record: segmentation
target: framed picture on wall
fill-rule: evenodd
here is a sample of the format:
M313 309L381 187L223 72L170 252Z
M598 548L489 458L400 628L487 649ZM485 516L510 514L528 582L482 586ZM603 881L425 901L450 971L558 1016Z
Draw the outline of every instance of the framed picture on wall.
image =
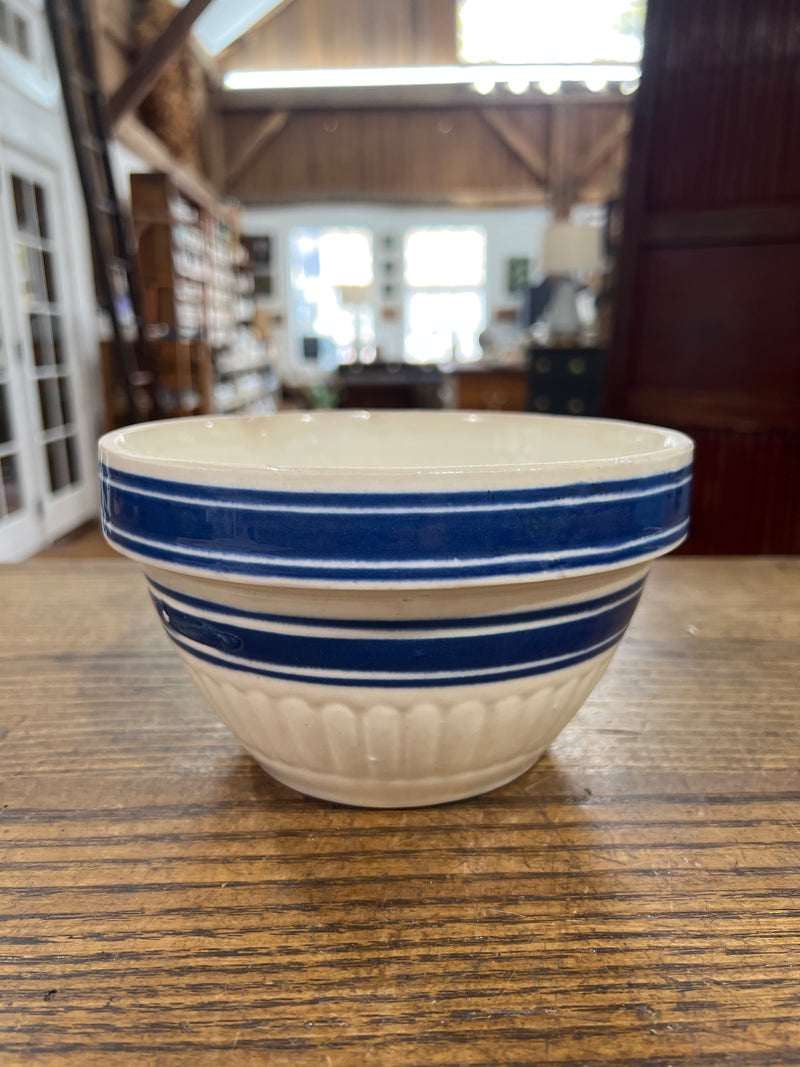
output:
M507 263L507 287L509 292L518 292L527 288L530 274L530 259L526 257L511 257Z

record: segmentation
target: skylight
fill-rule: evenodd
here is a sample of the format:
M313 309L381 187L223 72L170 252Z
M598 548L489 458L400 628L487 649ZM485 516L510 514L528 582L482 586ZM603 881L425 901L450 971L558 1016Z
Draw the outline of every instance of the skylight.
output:
M217 55L278 6L281 0L224 0L215 0L197 18L192 28L193 33L208 54ZM176 6L183 7L188 0L173 0Z
M580 64L603 63L638 64L641 58L646 0L459 0L459 59L467 63L532 64Z

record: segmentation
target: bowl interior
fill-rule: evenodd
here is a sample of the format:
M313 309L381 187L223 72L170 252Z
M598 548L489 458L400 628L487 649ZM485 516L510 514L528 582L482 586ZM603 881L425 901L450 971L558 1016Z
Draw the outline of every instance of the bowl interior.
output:
M322 485L332 475L374 481L379 471L381 478L441 474L450 486L454 476L490 472L524 472L527 484L551 484L563 481L595 480L611 476L610 469L619 468L619 476L635 473L677 469L691 456L691 442L682 434L661 428L611 420L519 414L430 411L334 412L179 419L141 425L107 434L100 443L104 461L120 468L165 476L171 467L188 480L205 480L210 472L221 472L245 484L261 485L269 472L292 472L305 479L318 474ZM391 488L382 483L374 488Z

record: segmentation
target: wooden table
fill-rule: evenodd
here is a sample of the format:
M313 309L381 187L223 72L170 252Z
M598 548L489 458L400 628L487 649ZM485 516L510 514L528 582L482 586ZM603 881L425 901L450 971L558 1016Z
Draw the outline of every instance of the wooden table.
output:
M434 809L379 811L348 809L303 797L269 780L207 709L160 630L138 573L122 561L43 561L0 571L2 670L0 677L0 891L0 1064L290 1064L294 1067L565 1064L665 1067L735 1064L745 1067L800 1063L800 703L798 695L800 559L672 559L657 565L630 633L593 697L533 770L511 785L484 797Z

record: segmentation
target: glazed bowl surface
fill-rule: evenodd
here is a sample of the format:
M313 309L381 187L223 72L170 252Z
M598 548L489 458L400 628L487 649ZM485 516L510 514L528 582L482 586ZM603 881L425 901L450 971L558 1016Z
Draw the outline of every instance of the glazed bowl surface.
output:
M517 414L426 411L336 412L178 419L130 427L103 436L99 447L103 530L110 544L142 565L159 616L188 671L219 716L270 774L301 792L344 803L383 807L430 804L463 798L503 784L529 768L583 703L609 663L638 602L650 563L685 539L688 523L693 443L677 431L609 420Z

